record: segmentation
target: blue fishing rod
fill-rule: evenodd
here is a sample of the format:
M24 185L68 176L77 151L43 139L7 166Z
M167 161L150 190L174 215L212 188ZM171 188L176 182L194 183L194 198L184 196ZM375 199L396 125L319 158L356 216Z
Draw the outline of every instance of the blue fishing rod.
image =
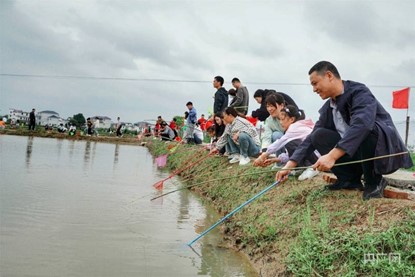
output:
M201 238L208 233L217 226L230 217L241 209L245 206L247 205L264 194L275 186L279 185L279 181L277 181L272 184L251 198L244 203L239 206L232 211L227 215L214 224L206 230L200 234L200 235L190 242L187 245L191 247L192 244Z

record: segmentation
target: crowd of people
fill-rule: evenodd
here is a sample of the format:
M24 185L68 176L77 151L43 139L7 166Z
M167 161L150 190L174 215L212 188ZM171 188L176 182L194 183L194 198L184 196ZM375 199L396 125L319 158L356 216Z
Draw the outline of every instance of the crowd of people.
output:
M337 178L336 183L325 186L328 190L351 189L363 190L363 199L381 198L386 184L382 174L389 174L400 168L408 168L412 166L410 155L395 127L389 114L365 85L357 82L342 80L336 67L331 62L321 61L313 66L309 71L310 83L314 90L325 102L319 111L320 117L315 124L288 94L270 89L258 89L252 96L260 106L249 115L249 91L238 78L233 78L231 82L233 87L228 91L223 87L224 78L220 76L213 77L213 86L216 90L213 103L213 114L207 118L203 115L198 119L196 109L190 101L186 104L188 110L185 113L183 126L178 126L176 117L168 124L159 116L153 134L165 141L177 140L185 143L201 144L204 140L203 135L207 134L210 139L208 146L211 154L226 155L230 163L239 163L242 167L252 162L254 166L273 166L280 169L276 174L276 181L284 181L295 167L306 168L297 179L302 180L313 178L320 171L332 172ZM256 127L256 121L264 122L265 129L261 137ZM179 136L179 130L183 130L182 137Z

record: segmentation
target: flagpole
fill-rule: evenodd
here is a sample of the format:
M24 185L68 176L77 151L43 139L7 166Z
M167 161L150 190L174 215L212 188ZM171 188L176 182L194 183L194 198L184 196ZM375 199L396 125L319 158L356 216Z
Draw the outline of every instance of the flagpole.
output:
M406 119L406 125L405 140L405 147L407 147L408 138L409 130L410 119L409 112L409 106L408 104Z

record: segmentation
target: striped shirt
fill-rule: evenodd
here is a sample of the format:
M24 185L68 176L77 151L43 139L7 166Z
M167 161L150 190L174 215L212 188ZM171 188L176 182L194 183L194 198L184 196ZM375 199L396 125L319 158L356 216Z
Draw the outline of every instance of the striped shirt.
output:
M225 146L227 142L227 138L228 134L231 138L236 134L242 132L244 132L250 136L251 136L254 141L256 145L260 146L260 141L259 136L256 129L255 128L250 122L245 119L238 116L237 116L231 124L227 124L226 126L223 134L219 139L216 146L219 150Z

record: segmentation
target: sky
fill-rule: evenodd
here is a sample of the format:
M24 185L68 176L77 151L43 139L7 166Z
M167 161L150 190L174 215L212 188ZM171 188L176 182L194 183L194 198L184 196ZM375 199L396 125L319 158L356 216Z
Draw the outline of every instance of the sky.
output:
M407 110L392 109L392 91L410 86L411 92L408 115L415 121L415 0L359 1L302 1L298 0L274 1L205 1L71 0L0 0L0 114L6 114L13 108L29 111L35 107L37 111L52 110L66 118L82 112L86 117L98 115L109 116L114 122L119 115L124 122L134 122L157 118L158 114L169 121L174 115L183 115L188 101L192 101L199 114L208 114L212 109L215 90L212 85L213 76L219 75L225 78L224 88L230 89L232 77L238 77L248 89L251 96L249 111L259 108L252 96L257 89L273 89L289 94L311 119L317 120L322 101L309 84L308 71L317 61L326 60L335 64L344 80L353 80L366 84L397 123L398 128L404 128Z

